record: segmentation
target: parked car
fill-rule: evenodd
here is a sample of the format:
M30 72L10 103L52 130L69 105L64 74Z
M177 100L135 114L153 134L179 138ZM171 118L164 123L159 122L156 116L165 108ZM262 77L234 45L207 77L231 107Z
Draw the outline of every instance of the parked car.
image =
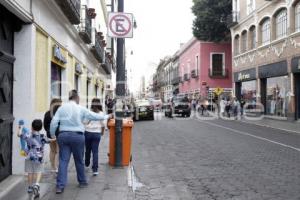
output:
M154 109L153 105L150 104L149 100L143 99L142 100L138 100L134 102L133 116L133 120L137 120L144 119L154 120Z
M183 117L190 117L191 113L191 106L189 101L188 98L184 97L177 97L172 99L173 103L174 114L181 115Z

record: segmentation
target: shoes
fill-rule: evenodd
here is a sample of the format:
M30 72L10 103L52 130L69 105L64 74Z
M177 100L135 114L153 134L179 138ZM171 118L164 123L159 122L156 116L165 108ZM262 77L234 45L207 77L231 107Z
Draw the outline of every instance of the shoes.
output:
M64 192L64 188L56 188L56 194L62 194Z
M97 176L99 174L98 171L94 171L93 174L93 176Z
M40 195L40 186L37 184L36 184L32 186L33 194L34 194L34 198L38 198Z
M77 186L80 188L84 188L88 187L88 183L81 183Z
M30 194L33 193L33 189L32 186L28 186L27 192Z

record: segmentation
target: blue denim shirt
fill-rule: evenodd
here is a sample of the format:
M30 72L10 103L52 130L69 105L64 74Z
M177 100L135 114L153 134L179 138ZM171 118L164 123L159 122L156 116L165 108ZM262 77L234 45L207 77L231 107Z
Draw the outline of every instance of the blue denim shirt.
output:
M77 104L73 101L69 101L69 102L62 105L57 111L51 122L50 127L50 133L52 138L56 137L55 136L55 132L59 123L59 130L60 132L64 131L73 132L80 132L84 133L85 129L83 122L84 119L91 120L91 121L104 120L108 119L108 115L104 115L103 113L95 113L82 106Z

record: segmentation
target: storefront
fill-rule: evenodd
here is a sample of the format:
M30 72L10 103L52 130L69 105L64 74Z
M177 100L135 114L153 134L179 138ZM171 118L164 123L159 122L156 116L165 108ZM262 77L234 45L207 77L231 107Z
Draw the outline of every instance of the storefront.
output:
M61 98L62 96L62 89L64 81L62 75L63 77L63 71L66 66L67 62L67 52L59 47L57 44L54 44L53 47L53 53L51 61L51 98Z
M258 70L259 77L261 80L261 101L265 107L265 114L271 116L282 118L287 118L288 114L288 109L290 93L291 93L290 82L287 69L287 60L275 63L262 66L260 66Z
M235 89L235 94L237 98L247 104L251 105L255 105L257 100L257 92L256 88L257 84L256 77L256 68L250 68L252 69L245 70L238 72L234 73Z
M295 118L296 120L300 120L300 57L296 57L292 59L292 72L294 76L294 81L295 105Z
M75 68L74 81L74 89L76 89L80 94L80 90L81 86L80 84L81 80L80 82L80 77L83 72L82 65L78 62L76 60L75 64Z

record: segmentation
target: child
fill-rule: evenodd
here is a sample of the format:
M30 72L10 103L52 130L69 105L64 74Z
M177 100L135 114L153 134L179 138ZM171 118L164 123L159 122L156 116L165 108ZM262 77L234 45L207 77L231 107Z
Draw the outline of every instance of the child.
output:
M42 176L44 159L43 160L44 146L45 144L55 140L55 139L48 140L43 134L39 133L42 129L43 125L42 120L38 119L34 119L32 123L31 134L25 131L23 125L19 125L18 131L17 133L18 137L19 137L26 141L27 148L26 148L25 171L28 175L28 188L27 192L29 193L33 193L35 197L39 197L40 186L39 185Z

